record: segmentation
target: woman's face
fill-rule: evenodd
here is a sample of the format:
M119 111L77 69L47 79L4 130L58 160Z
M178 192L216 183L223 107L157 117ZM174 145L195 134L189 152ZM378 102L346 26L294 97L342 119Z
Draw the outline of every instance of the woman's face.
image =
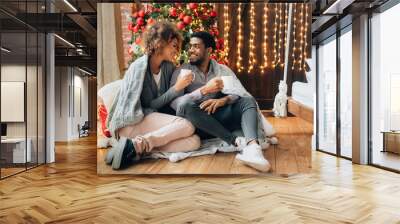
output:
M179 52L178 51L178 40L175 38L174 38L164 47L163 52L163 53L165 60L172 62L175 62Z

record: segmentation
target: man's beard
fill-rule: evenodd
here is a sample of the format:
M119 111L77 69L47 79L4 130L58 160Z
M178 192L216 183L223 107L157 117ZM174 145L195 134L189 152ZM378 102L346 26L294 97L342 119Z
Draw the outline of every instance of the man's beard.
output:
M191 65L198 66L202 64L205 60L205 58L203 57L200 58L194 61L190 61L189 59Z

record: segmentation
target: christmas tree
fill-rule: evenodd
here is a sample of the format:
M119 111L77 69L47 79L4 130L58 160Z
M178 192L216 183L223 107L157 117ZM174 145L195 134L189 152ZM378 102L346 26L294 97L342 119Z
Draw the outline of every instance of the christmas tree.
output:
M148 3L143 5L143 8L135 12L131 16L131 21L128 26L128 29L132 32L132 36L129 42L129 47L128 52L131 56L133 61L137 58L143 55L142 40L142 35L146 30L146 29L157 21L168 21L176 25L180 31L184 39L182 50L179 58L180 62L188 62L188 48L190 36L193 32L202 31L207 31L215 37L217 48L210 57L223 64L227 64L226 52L224 50L224 42L223 38L219 38L219 32L216 25L217 21L217 13L215 10L213 5L209 3L171 3L167 4L155 3Z

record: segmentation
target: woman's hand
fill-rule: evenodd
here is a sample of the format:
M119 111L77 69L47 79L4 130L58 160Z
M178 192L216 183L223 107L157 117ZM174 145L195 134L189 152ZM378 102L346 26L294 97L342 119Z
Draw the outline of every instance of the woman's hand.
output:
M178 79L174 86L174 87L176 91L180 91L184 89L191 84L194 78L193 72L189 74L183 75L178 76Z

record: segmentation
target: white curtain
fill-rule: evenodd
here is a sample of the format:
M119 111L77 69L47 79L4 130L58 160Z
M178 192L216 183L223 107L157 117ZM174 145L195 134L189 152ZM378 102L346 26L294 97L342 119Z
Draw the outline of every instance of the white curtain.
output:
M123 50L122 41L121 20L120 5L117 3L102 3L98 4L97 29L98 34L97 37L97 71L98 89L106 84L121 78L122 77L123 63Z

